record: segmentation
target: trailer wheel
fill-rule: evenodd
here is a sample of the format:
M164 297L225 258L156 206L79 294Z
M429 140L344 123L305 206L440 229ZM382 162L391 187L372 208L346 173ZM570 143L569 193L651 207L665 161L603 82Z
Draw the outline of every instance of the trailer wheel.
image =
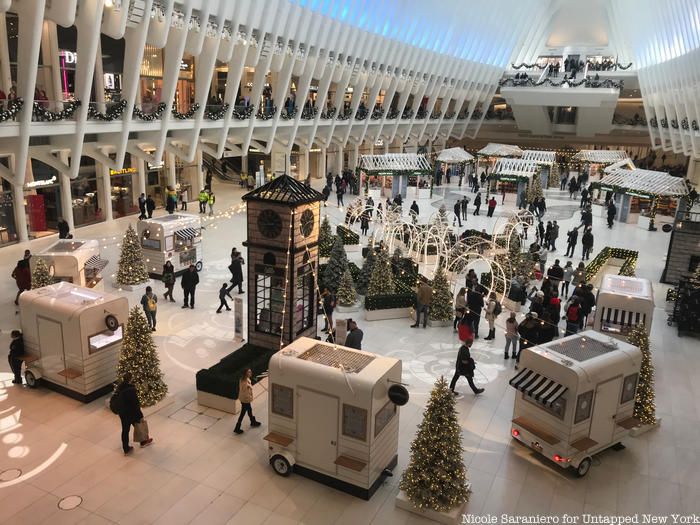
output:
M203 265L202 261L198 261L195 265L195 267L198 272L201 271L202 271Z
M38 384L37 378L36 378L35 374L31 371L27 371L25 372L25 376L26 384L31 388L36 388Z
M576 473L578 477L583 477L589 472L592 462L591 457L586 457L588 458L584 458L576 469Z
M275 472L279 475L284 477L288 477L291 473L292 468L288 460L283 456L278 454L271 457L270 459L270 463Z

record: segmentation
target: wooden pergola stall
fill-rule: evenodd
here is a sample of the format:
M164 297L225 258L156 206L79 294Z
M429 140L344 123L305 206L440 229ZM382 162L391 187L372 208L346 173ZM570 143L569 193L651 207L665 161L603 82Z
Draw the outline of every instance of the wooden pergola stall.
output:
M549 187L549 179L552 172L555 168L556 162L556 155L554 151L534 150L524 150L521 159L537 163L540 167L540 173L542 188L545 189Z
M496 163L489 179L500 182L502 186L505 185L506 191L514 192L518 197L526 188L532 178L539 175L541 167L537 162L530 160L507 158L501 158Z
M371 196L376 204L382 198L392 198L400 194L404 200L407 196L407 189L409 185L409 177L415 177L415 198L420 198L424 195L418 193L422 186L425 197L430 197L432 167L425 154L400 153L380 155L362 155L358 169L361 183L365 189L367 196Z

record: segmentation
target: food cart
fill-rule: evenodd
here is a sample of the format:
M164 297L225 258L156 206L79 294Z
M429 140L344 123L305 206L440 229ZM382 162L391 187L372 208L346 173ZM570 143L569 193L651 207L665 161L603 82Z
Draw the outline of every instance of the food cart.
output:
M592 463L592 456L619 443L640 422L633 417L634 402L642 358L641 352L637 347L594 331L589 330L538 346L524 349L520 357L520 370L509 384L518 390L515 399L511 431L512 437L551 460L562 468L573 468L580 477L588 473Z
M166 261L170 261L173 265L176 274L183 272L192 264L200 272L202 267L201 220L199 216L179 213L175 213L137 222L137 233L141 242L146 266L151 277L158 278L162 276L162 268Z
M271 466L279 474L285 476L293 471L356 496L369 499L397 463L399 420L397 406L407 403L408 393L401 383L401 360L394 359L302 337L272 356L269 365L269 385L268 410L269 432L265 437Z
M108 261L100 257L100 246L97 240L62 239L30 259L30 263L35 263L35 257L45 260L51 274L55 280L68 282L87 288L103 289L104 285L102 281L101 272L107 265Z
M33 388L40 383L71 397L88 403L110 391L116 378L116 370L128 314L128 300L124 297L85 288L66 282L61 282L26 292L20 295L20 320L25 347L26 383Z
M639 325L643 325L648 335L651 329L654 307L652 284L648 279L607 274L602 280L597 297L593 329L621 340L626 341L630 332Z

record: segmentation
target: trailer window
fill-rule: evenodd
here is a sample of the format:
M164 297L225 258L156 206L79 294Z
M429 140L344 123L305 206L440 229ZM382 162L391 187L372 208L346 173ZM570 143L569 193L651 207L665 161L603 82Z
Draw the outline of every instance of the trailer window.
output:
M593 391L592 390L582 394L578 396L574 420L574 424L584 421L590 417L592 407Z
M396 413L396 406L393 402L389 401L376 413L375 418L375 425L374 436L375 438L379 435L392 419Z
M366 441L367 428L367 411L361 408L344 404L343 407L343 425L342 432L345 436L364 441Z
M165 251L173 251L174 247L174 238L172 235L165 237Z
M89 353L91 354L122 341L123 335L123 325L120 325L115 331L107 330L104 331L89 337L88 342Z
M313 272L313 268L309 263L300 269L297 278L296 305L294 314L296 333L299 334L311 326L314 320L314 311L315 285Z
M558 398L552 405L548 405L540 403L530 396L525 393L522 394L523 399L529 402L543 410L553 415L559 419L563 420L566 410L566 400L563 396Z
M638 378L638 374L636 373L624 378L623 384L623 388L620 403L623 404L633 400L635 398L636 388Z
M271 409L272 413L286 417L291 418L294 416L293 409L293 389L288 387L273 383L271 387Z
M149 249L157 251L161 251L160 250L161 243L159 239L154 239L142 237L142 247L148 249Z
M281 326L283 319L282 315L284 304L284 283L283 278L264 274L256 274L256 290L255 294L256 302L256 331L267 333L279 334L281 330Z

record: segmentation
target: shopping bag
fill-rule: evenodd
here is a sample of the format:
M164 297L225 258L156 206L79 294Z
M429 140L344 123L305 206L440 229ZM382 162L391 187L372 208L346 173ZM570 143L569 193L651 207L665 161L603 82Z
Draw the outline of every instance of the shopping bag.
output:
M149 431L147 422L144 418L142 420L134 424L134 442L138 442L140 443L148 440L149 436Z

